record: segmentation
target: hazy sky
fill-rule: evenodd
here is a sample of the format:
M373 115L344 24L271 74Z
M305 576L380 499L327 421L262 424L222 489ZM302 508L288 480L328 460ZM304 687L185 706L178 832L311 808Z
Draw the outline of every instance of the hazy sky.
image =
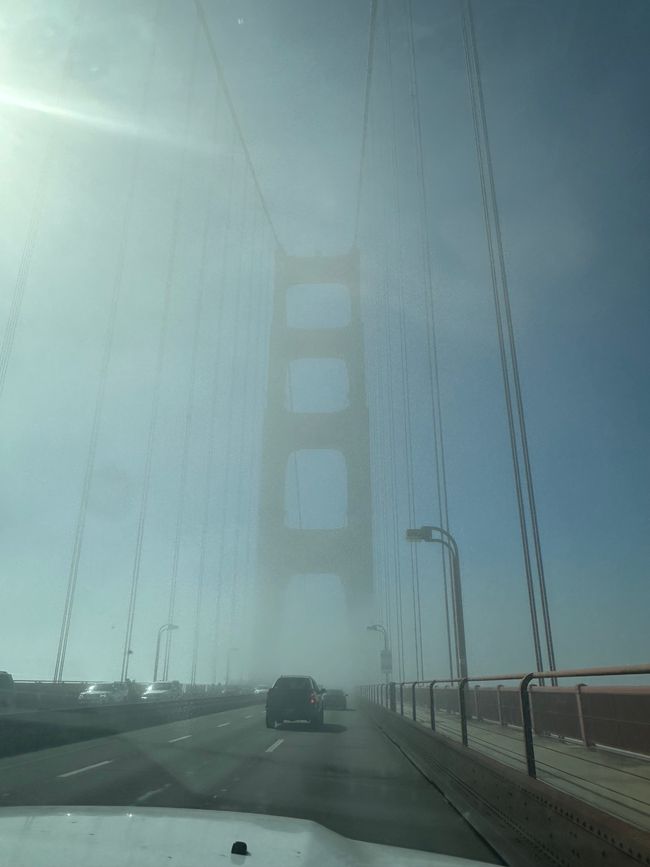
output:
M198 578L204 564L198 680L224 679L228 647L234 676L246 673L256 594L256 514L273 269L273 242L225 105L193 3L177 0L3 3L0 13L0 340L0 577L0 667L24 678L52 676L113 298L117 307L89 492L65 672L70 679L119 677L140 514L145 515L130 674L150 678L156 629L167 620L170 582L177 560L176 632L169 676L189 680ZM650 10L646 2L494 1L473 4L526 410L557 659L562 666L643 662L649 657L646 616L650 600L650 364L648 106ZM470 669L521 670L533 659L458 3L413 0L438 335L450 520L461 550ZM243 0L206 3L206 14L275 227L286 251L298 254L347 252L353 239L370 3L359 0ZM379 2L360 237L368 400L372 427L376 581L381 586L394 539L386 485L391 473L389 393L393 396L400 538L409 521L399 318L405 318L416 521L434 524L437 517L423 293L424 283L409 83L406 3ZM349 677L343 595L334 578L293 579L286 599L285 660L331 682ZM426 674L442 675L447 667L439 551L419 549ZM344 521L330 469L298 465L308 514ZM309 367L294 372L295 400L336 399L337 379L315 383ZM411 550L399 541L406 635L412 633ZM147 508L141 506L159 356L161 363ZM287 521L295 521L295 477L287 476ZM379 641L361 625L357 638L374 651ZM405 640L406 676L414 674L412 640ZM373 617L387 619L380 592ZM314 299L317 316L328 316L326 305Z

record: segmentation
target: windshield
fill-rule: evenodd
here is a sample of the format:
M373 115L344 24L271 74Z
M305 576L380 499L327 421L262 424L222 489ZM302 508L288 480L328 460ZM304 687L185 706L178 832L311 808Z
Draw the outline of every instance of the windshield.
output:
M274 689L283 690L303 690L312 688L312 683L309 678L299 677L286 677L278 679L274 686Z
M650 672L648 668L650 431L650 4L643 0L15 0L0 7L0 621L0 841L3 807L167 808L306 818L353 839L491 862L512 857L502 839L532 840L523 812L508 831L503 805L536 803L536 779L552 790L548 837L529 843L537 852L598 827L612 846L607 820L591 821L591 809L644 833L650 832ZM577 864L575 853L553 848L551 861ZM635 836L620 832L620 851L637 851Z

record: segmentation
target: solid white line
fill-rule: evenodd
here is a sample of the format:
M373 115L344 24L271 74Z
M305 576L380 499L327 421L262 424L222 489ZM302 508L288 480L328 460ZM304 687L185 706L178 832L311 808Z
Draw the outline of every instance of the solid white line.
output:
M224 722L226 723L222 723L217 726L218 728L227 726L231 724L230 722Z
M78 774L112 763L113 760L107 760L100 762L87 766L68 772L57 775L60 778L66 778Z
M191 736L193 735L189 734L188 735L180 736L169 740L168 743L172 743L184 740L193 737Z
M272 752L276 749L284 742L284 738L281 738L277 740L269 747L265 751L269 753Z

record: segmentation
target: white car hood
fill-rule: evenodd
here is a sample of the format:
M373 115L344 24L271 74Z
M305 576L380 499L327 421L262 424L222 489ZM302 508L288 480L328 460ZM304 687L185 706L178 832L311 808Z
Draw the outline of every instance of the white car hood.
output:
M391 867L480 867L481 863L442 855L350 840L311 821L245 813L159 808L0 808L0 863L17 867L160 867L164 864L186 867L208 867L212 865L240 865L244 867ZM231 855L231 846L236 841L245 841L250 855Z

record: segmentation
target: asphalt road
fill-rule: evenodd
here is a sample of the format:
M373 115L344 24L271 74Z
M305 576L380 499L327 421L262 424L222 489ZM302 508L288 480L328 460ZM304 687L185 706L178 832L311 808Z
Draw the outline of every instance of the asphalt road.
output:
M492 851L439 793L359 710L326 712L326 726L317 732L302 724L287 724L272 731L265 727L263 707L253 706L0 760L0 804L4 806L41 805L164 806L245 811L311 819L354 839L439 852L498 863Z

